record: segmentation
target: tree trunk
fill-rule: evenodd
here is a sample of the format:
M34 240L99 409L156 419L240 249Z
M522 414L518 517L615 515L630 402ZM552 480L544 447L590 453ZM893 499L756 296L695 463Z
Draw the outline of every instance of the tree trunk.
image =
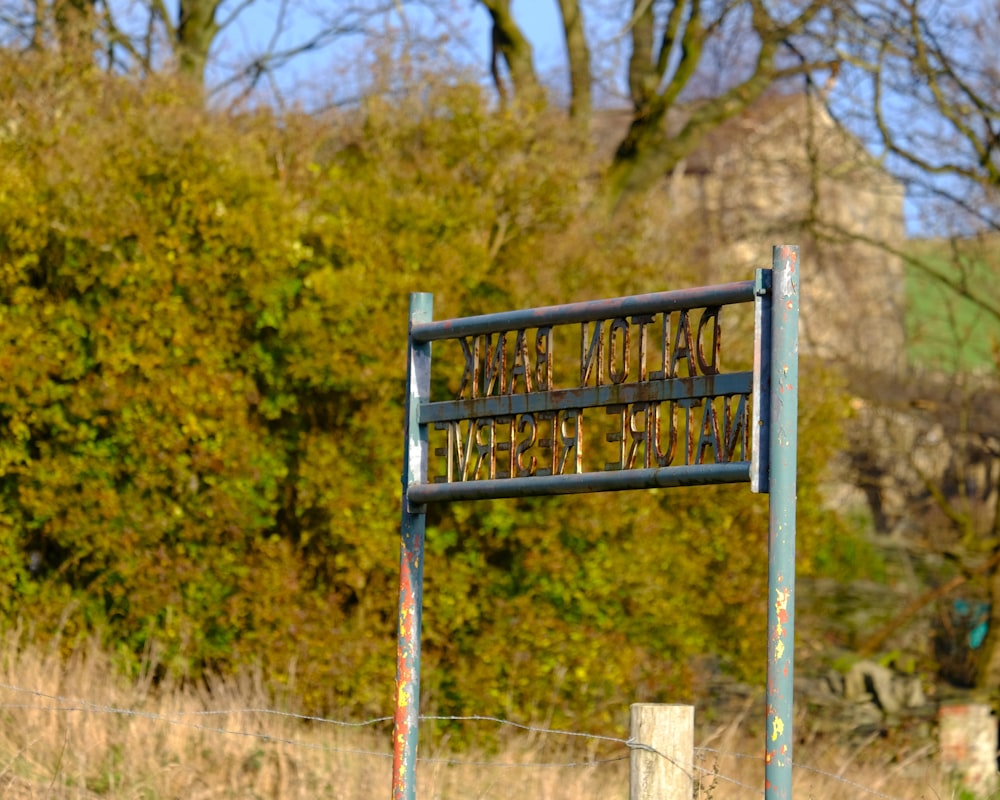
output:
M219 31L219 27L215 17L217 9L217 0L181 0L179 10L179 20L176 32L176 45L179 71L200 85L204 83L204 74L210 49Z
M618 149L608 175L605 195L609 208L613 210L625 195L647 191L668 174L700 145L707 134L724 122L740 114L761 96L772 83L773 74L769 67L762 64L751 78L728 92L699 106L676 135L668 137L665 126L665 118L672 104L651 101L644 113L635 116L626 137Z
M578 0L559 0L565 38L570 77L570 115L583 127L588 126L592 110L591 74L591 59L583 23L583 17Z
M502 57L507 66L514 92L532 92L538 90L538 82L533 63L531 45L513 18L510 8L510 0L481 0L491 16L493 22L491 68L495 84L502 100L506 100L508 95L499 68L499 62Z
M97 17L94 0L58 0L52 5L55 30L63 55L75 63L79 61L92 62L94 41L97 23ZM41 30L37 28L33 42L42 43ZM36 11L36 19L43 18Z

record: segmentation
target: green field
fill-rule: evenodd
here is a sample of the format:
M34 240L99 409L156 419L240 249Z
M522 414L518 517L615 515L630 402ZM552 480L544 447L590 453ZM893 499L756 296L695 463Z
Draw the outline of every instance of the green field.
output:
M997 368L1000 344L1000 237L956 240L914 240L907 247L909 258L906 264L906 327L908 360L911 366L952 372L993 370Z

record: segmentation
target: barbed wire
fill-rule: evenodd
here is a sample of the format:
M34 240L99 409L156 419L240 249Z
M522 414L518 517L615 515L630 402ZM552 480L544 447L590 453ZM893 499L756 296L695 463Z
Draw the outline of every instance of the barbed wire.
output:
M0 682L0 690L32 697L48 703L0 703L0 709L57 712L76 712L110 714L162 723L204 733L238 737L316 751L388 759L392 759L392 753L361 748L328 745L257 731L204 724L190 719L199 717L240 716L267 716L353 729L368 728L392 722L393 716L380 716L358 721L342 720L259 707L220 709L180 710L167 714L105 704ZM697 764L686 767L668 754L633 739L527 724L489 715L428 715L419 715L419 722L488 723L538 735L572 737L619 746L629 751L618 755L580 760L535 762L461 759L452 757L418 757L417 763L488 768L523 769L546 768L593 768L629 759L633 750L648 751L669 762L694 782L704 782L703 776L735 786L757 795L763 795L764 791L725 774L717 767L708 769ZM894 796L824 769L793 761L793 767L826 778L880 800L901 800ZM762 762L764 756L705 747L694 747L694 757L712 755L718 759L729 758Z
M716 780L720 780L743 789L757 795L763 796L765 792L760 786L751 786L736 779L725 775L716 769L710 770L695 765L694 769L712 777L713 782Z
M188 716L207 716L248 715L252 714L267 715L301 721L313 722L332 725L345 728L356 728L371 727L376 725L393 721L393 716L382 716L360 721L354 721L336 720L319 716L255 707L227 709L215 709L191 711L180 710L174 713L177 717Z
M881 798L881 800L898 800L898 798L875 789L868 787L837 774L797 762L793 762L794 767L826 777L877 798Z
M311 750L386 758L392 758L391 753L354 748L347 748L318 744L288 737L282 737L258 731L239 730L190 722L178 718L184 714L169 715L96 703L90 701L50 694L41 691L0 683L0 689L26 694L55 702L60 705L14 704L0 703L0 708L30 710L99 713L150 720L202 732L240 737L271 743L284 744ZM236 715L247 710L237 710L215 712ZM271 713L284 717L286 712L266 710ZM337 720L323 719L327 723L340 724ZM352 726L358 723L345 723Z
M630 740L614 737L566 730L541 727L515 722L494 716L482 715L449 716L444 715L419 715L419 721L449 721L466 722L470 721L489 722L504 726L540 734L579 737L593 740L606 741L626 745Z

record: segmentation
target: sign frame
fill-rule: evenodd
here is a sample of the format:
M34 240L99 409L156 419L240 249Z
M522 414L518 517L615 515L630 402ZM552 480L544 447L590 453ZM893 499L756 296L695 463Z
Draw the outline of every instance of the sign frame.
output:
M765 800L790 799L793 740L794 596L798 381L799 247L786 245L773 247L771 269L758 269L750 281L439 321L433 321L433 296L416 292L410 298L406 425L404 454L396 685L393 742L393 800L415 800L420 688L420 643L422 612L424 549L427 504L436 502L747 482L753 492L769 493L768 641L765 770ZM603 407L632 398L647 401L726 397L738 394L752 396L750 459L725 463L708 463L435 483L428 481L430 425L449 420L476 420L484 416L542 410ZM668 377L666 367L655 381L503 395L490 395L433 403L430 398L432 341L462 340L469 373L470 351L465 338L504 332L680 312L754 302L754 364L752 372Z

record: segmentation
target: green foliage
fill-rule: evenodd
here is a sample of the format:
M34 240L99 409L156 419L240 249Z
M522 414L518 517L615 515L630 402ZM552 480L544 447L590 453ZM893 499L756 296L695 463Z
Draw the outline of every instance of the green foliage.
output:
M477 87L450 82L386 100L376 94L361 107L330 119L206 113L171 84L68 71L39 57L3 61L0 84L0 330L4 339L0 416L0 609L7 621L29 615L38 633L61 634L68 647L96 630L134 668L149 651L176 676L260 665L269 680L308 707L381 714L390 704L394 662L400 463L408 292L435 291L439 317L664 287L665 280L689 285L697 260L681 246L669 254L644 220L606 222L585 212L586 153L559 121L530 106L491 111ZM693 658L713 652L738 676L759 678L764 667L767 503L740 486L541 501L470 503L433 511L429 525L424 648L426 697L441 710L526 716L544 713L603 721L619 718L629 701L675 699L691 690ZM818 501L818 477L838 437L835 394L804 389L800 499L800 562L805 571L836 527ZM663 275L667 255L678 265Z
M929 240L913 243L910 248L914 261L906 265L907 316L906 320L907 350L910 363L916 367L955 372L974 370L996 371L1000 354L1000 316L990 309L997 309L994 289L1000 270L995 254L996 240L988 237L953 241ZM974 298L985 300L987 307L975 302Z

